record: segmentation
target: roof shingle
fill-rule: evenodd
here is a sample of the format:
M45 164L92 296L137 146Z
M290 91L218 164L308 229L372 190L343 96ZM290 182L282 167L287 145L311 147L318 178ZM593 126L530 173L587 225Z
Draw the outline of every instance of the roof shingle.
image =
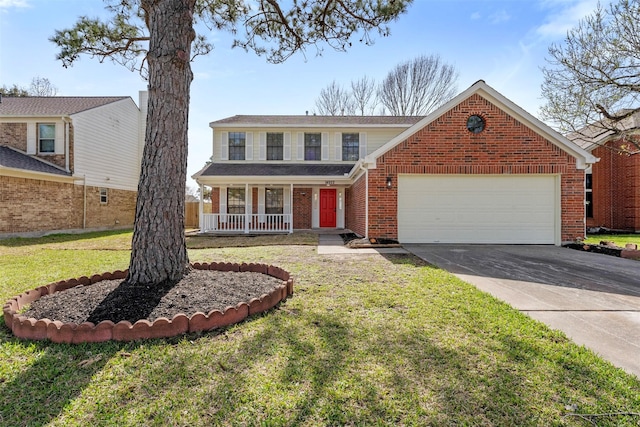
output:
M343 176L351 171L355 164L280 164L246 163L242 164L234 163L211 163L207 168L202 171L201 176L306 176Z
M0 167L4 167L25 170L35 172L39 172L67 176L71 176L71 173L65 171L59 168L31 156L25 154L6 146L0 146Z
M61 116L74 114L118 101L129 98L125 96L117 97L8 97L2 96L0 102L0 116L9 117L16 116L20 117L37 116Z
M421 120L424 116L328 116L306 115L237 115L211 122L210 127L216 127L230 125L247 127L252 126L362 126L404 126L409 127Z

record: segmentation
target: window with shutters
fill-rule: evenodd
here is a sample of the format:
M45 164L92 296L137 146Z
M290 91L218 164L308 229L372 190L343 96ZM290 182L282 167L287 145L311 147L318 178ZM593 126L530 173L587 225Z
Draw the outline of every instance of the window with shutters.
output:
M359 142L359 133L342 133L342 161L357 161L359 158L360 145Z
M267 149L266 154L266 160L283 160L283 145L284 140L283 133L266 133L266 145Z
M246 136L244 132L229 132L228 141L229 156L229 160L245 160Z
M283 188L266 188L265 193L265 214L283 214L284 201Z
M304 160L321 160L321 133L304 133Z
M245 214L245 188L227 188L227 214Z

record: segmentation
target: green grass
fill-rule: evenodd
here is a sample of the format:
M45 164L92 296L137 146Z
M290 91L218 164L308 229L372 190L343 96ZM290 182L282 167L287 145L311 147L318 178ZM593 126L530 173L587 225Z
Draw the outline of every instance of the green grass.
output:
M582 426L638 426L640 418L632 415L609 415L592 420L568 415L567 407L574 405L578 414L640 413L640 382L565 337L452 276L409 255L319 256L308 235L295 245L281 245L283 237L271 237L274 245L206 248L202 241L189 253L192 261L266 262L290 270L295 278L295 295L271 311L223 330L145 342L66 345L15 340L6 328L0 328L0 425L15 426L252 426L385 425ZM130 233L100 233L82 237L0 241L0 297L3 301L15 294L55 280L126 268L129 256Z
M585 239L585 243L592 244L598 244L602 241L608 241L612 242L616 245L624 248L627 243L631 243L636 244L640 246L640 234L599 234L595 235L590 235Z

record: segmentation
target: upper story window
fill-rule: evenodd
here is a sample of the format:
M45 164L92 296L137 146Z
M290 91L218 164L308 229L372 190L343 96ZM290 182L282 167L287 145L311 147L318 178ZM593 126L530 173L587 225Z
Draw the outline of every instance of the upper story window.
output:
M321 160L321 133L304 133L304 160Z
M284 199L283 194L283 188L266 188L265 193L265 214L283 214Z
M227 188L227 206L228 214L245 214L245 188Z
M267 160L283 160L283 133L266 133L267 157L266 155Z
M55 124L38 124L38 149L40 153L55 153Z
M342 133L342 161L357 161L359 158L359 150L360 146L359 141L359 133Z
M245 160L245 156L246 136L244 132L229 132L228 142L229 156L229 160Z

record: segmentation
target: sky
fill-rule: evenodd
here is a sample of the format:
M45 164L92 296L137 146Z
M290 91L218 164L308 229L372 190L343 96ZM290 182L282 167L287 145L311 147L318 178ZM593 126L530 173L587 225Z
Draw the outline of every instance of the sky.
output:
M313 113L319 92L333 81L345 87L365 76L380 81L394 66L422 55L439 55L443 62L454 66L459 71L458 92L463 91L480 79L536 117L543 102L541 97L542 71L548 57L548 47L554 43L562 43L568 30L597 8L597 0L415 0L406 13L390 24L391 36L382 38L375 34L373 45L367 46L356 41L347 52L337 52L326 46L319 57L313 47L304 54L296 54L284 63L274 65L253 53L231 48L233 38L229 33L215 31L208 34L216 49L207 56L197 57L192 66L195 78L192 83L189 128L188 185L195 188L197 184L190 177L203 167L212 154L212 132L208 123L234 115L300 114ZM63 68L61 62L55 59L57 48L49 39L55 31L73 26L79 16L104 17L106 13L102 0L0 0L0 85L28 87L34 77L47 78L58 90L59 96L130 96L138 105L138 92L145 89L146 84L139 74L119 65L84 56L70 68Z

